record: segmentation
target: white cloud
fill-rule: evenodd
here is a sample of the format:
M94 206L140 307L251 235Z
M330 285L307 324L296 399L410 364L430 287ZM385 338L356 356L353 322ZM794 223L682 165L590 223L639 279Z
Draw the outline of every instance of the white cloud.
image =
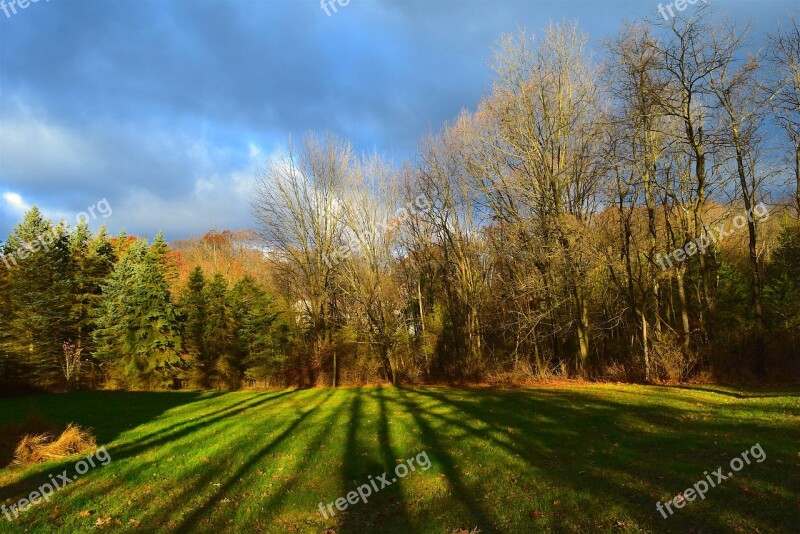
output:
M21 212L27 211L31 206L25 203L21 195L13 192L4 192L2 196L7 205L16 211Z
M258 146L251 142L248 146L249 156L251 160L255 160L259 159L262 153L262 150Z

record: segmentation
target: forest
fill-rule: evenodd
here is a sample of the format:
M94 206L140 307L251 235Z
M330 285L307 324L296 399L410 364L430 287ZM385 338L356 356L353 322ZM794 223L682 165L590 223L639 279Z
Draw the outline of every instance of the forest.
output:
M251 230L212 230L202 236L170 242L161 233L153 239L49 220L34 206L3 243L0 270L0 387L2 394L85 389L232 389L251 387L453 383L524 383L553 378L648 383L692 381L785 383L800 380L800 23L789 19L762 42L752 39L750 27L705 14L708 6L698 5L691 16L630 22L594 50L577 23L554 23L535 38L524 31L500 38L493 53L493 81L478 105L420 141L415 156L399 162L378 153L358 154L347 140L326 131L288 140L282 153L265 161L252 181Z

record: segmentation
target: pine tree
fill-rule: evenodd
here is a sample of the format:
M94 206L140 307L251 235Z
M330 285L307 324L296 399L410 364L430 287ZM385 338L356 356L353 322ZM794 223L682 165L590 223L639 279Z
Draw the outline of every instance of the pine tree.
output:
M65 384L62 370L63 344L73 336L75 324L71 312L75 267L70 254L69 239L64 224L54 225L45 219L39 209L34 207L27 212L6 243L5 252L13 265L11 269L8 308L12 311L8 322L10 338L6 345L12 358L18 362L27 382L33 386L48 389L59 389Z
M206 297L206 282L201 267L196 267L190 275L186 290L181 301L181 308L185 318L184 331L184 343L185 349L193 364L191 372L192 382L202 388L209 387L209 370L210 364L206 347L206 323L207 315L206 310L207 306Z
M132 244L127 253L118 263L108 283L104 286L97 321L98 328L94 337L97 344L97 356L108 363L112 374L130 385L153 384L174 386L182 372L180 318L172 302L168 284L157 261L157 256L151 253L145 241L139 240Z
M236 321L230 306L227 282L220 273L216 273L206 289L207 312L205 334L205 344L209 357L209 362L213 370L214 381L220 385L229 388L236 388L240 386L242 373L241 364L241 353L236 332L237 328Z
M77 268L74 287L74 297L72 313L76 327L76 338L70 343L84 361L94 366L93 354L96 348L93 339L93 333L96 327L96 318L103 285L113 269L115 260L115 252L110 242L106 228L102 226L94 236L88 231L88 227L82 222L73 234L71 241L71 253ZM94 383L94 375L89 373L92 383Z
M259 381L278 376L283 370L285 360L283 349L287 343L288 329L287 325L275 326L278 314L272 301L267 293L257 285L251 277L245 276L232 288L231 297L233 312L237 322L237 331L243 355L243 362L248 378Z

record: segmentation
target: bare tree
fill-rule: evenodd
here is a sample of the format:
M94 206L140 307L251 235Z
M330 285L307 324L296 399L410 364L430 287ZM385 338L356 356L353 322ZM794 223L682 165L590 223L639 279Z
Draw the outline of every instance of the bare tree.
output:
M703 219L710 190L717 185L719 178L714 172L714 137L716 133L714 102L710 82L714 73L730 63L746 32L738 31L732 24L724 23L714 26L706 22L714 17L713 9L704 3L697 7L692 14L681 14L666 22L658 22L667 32L667 36L659 48L662 70L670 89L661 103L665 113L677 119L682 124L682 134L677 140L680 149L689 159L690 167L676 177L688 187L687 205L691 218L685 241L696 239L709 227ZM701 276L701 307L700 322L708 341L713 335L711 328L716 309L713 286L713 269L706 254L700 254L699 261ZM683 171L681 165L674 169Z
M396 174L387 163L375 157L361 164L361 172L355 173L350 181L344 210L346 230L349 234L349 245L338 278L343 293L354 309L352 320L363 327L363 335L370 347L376 349L386 379L397 386L402 362L398 347L408 334L408 319L405 312L409 304L409 289L402 284L397 272L398 233L406 218L413 215L414 208L404 206Z
M582 242L589 233L585 231L596 208L597 195L603 178L605 162L600 151L603 120L597 97L598 75L585 54L586 37L575 24L550 26L537 46L523 32L519 38L505 37L501 42L493 67L497 74L492 95L483 102L477 114L479 120L487 126L480 134L480 146L476 151L482 171L473 173L478 179L476 184L497 220L521 227L527 245L543 259L560 261L561 265L538 262L538 266L548 285L555 284L554 277L564 277L570 298L571 322L577 344L576 357L571 366L580 373L586 373L590 349L589 290L586 283L591 261L586 255ZM552 295L550 306L563 301L558 295Z
M793 163L795 182L795 198L797 213L800 217L800 26L797 13L791 15L788 27L779 31L776 35L770 36L770 64L774 69L775 75L771 88L774 94L773 101L773 110L778 123L783 127L792 146L793 152Z
M661 68L657 41L645 25L626 25L616 38L608 42L607 47L611 59L607 67L606 86L618 106L612 119L616 127L607 152L609 164L614 170L614 189L622 232L621 238L627 282L621 285L627 293L631 308L641 326L640 339L645 380L649 381L651 377L649 330L651 324L656 336L661 330L659 268L656 261L660 236L658 230L656 206L659 161L663 158L669 120L660 104L664 99L668 84ZM632 220L642 199L646 210L648 235L646 247L637 244ZM612 280L619 279L612 272Z
M473 197L466 154L472 133L470 120L465 115L453 126L446 127L439 136L429 138L420 150L419 163L413 171L414 188L426 201L428 208L419 212L410 225L416 247L414 257L418 259L426 250L430 261L435 264L442 281L448 315L454 326L453 341L455 356L464 376L476 376L483 361L483 339L482 310L489 267L486 262L479 233L482 225Z
M324 342L332 342L335 324L335 293L334 276L340 264L335 260L340 254L344 225L343 191L355 161L351 146L330 134L321 139L309 134L298 148L291 144L286 152L272 160L257 178L252 208L270 256L288 294L309 321L316 349L320 353ZM337 354L333 352L333 386L337 384Z

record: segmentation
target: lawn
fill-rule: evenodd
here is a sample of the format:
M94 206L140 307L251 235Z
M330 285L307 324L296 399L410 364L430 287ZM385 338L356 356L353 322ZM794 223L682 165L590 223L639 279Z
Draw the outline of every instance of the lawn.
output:
M91 392L0 400L0 424L24 418L32 409L62 427L71 421L91 429L112 458L108 466L98 466L10 522L0 515L0 532L83 532L101 528L107 531L256 532L427 532L449 534L454 531L519 532L800 532L800 391L760 391L725 388L594 385L505 390L433 387L415 388L372 387L332 390L291 390L225 393L159 393ZM78 456L25 469L0 469L0 502L10 506L65 470L74 475ZM726 475L731 461L759 443L767 458L746 464L733 476L664 519L656 509L657 501L666 501L722 466ZM414 470L371 496L326 519L317 509L382 476L391 483L396 465L414 457Z

